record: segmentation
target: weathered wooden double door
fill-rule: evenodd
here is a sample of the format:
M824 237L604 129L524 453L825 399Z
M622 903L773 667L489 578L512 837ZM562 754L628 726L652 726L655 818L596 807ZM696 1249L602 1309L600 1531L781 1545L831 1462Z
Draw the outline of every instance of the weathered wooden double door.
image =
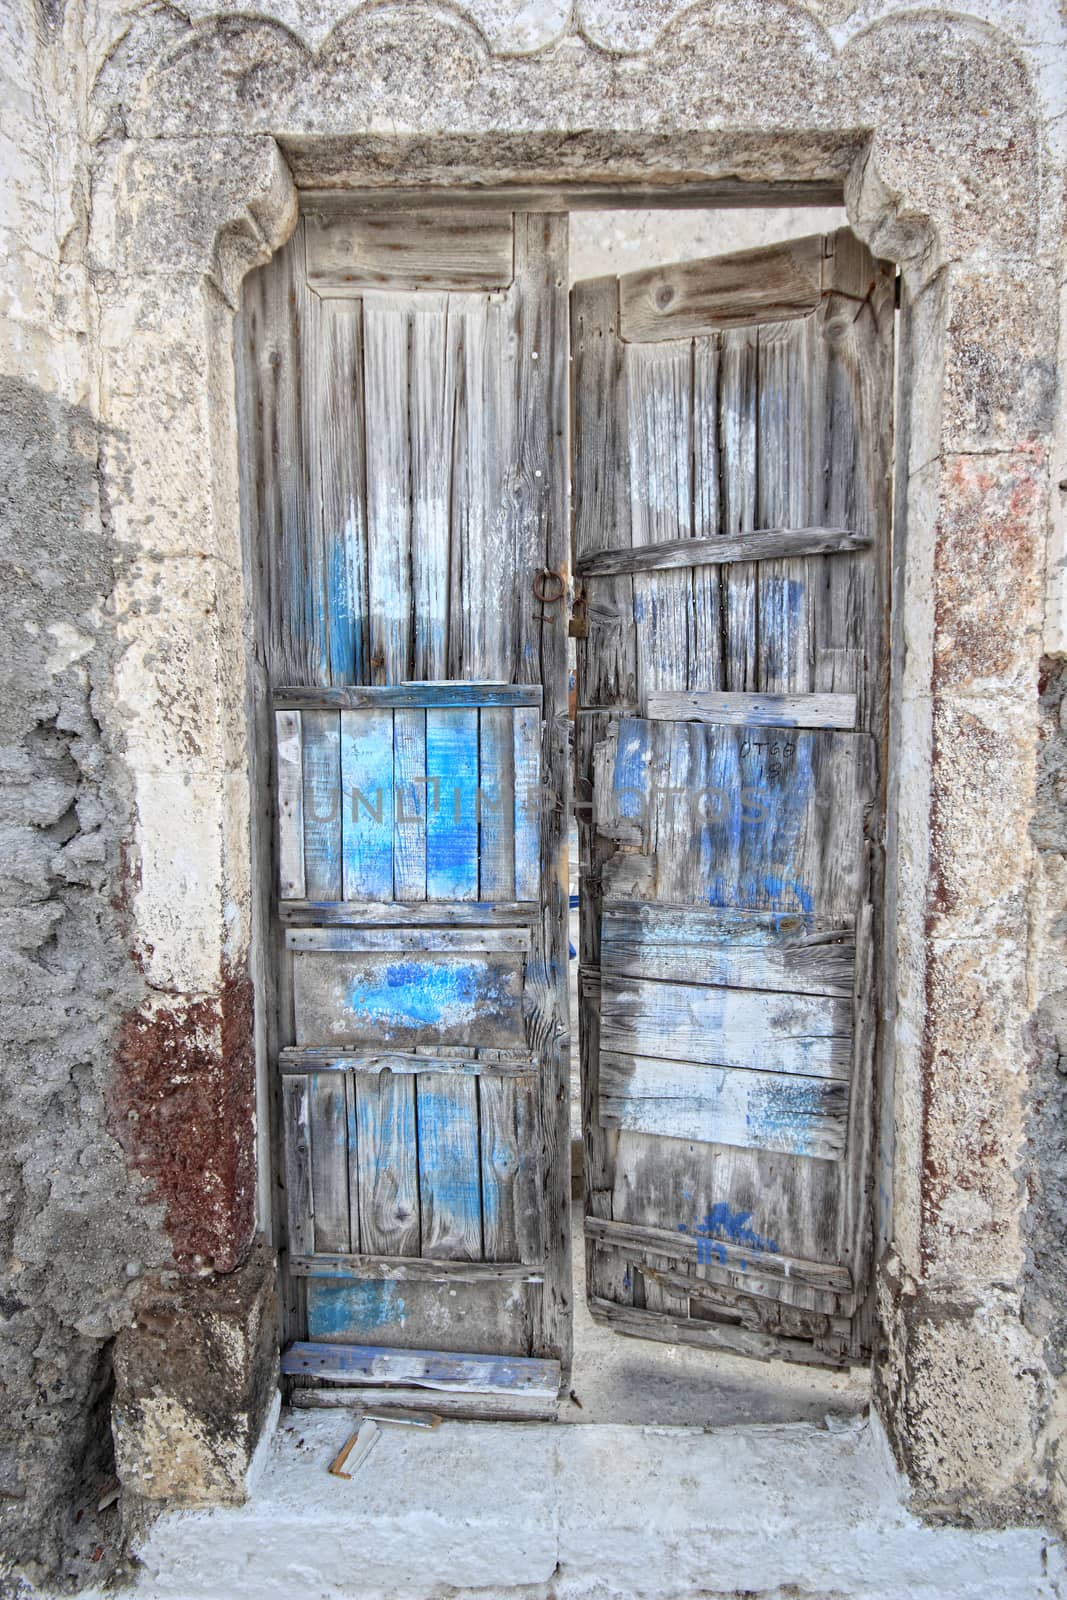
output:
M587 1288L593 1314L629 1333L812 1361L860 1355L869 1339L872 1151L881 845L893 297L892 274L845 231L761 251L583 283L574 289L574 541L579 613L577 755L582 858L581 1027L586 1157Z
M274 803L271 938L279 1000L270 1056L275 1095L277 1210L288 1288L288 1338L306 1344L567 1360L570 1334L566 815L569 789L566 572L566 218L499 211L340 212L311 208L284 252L250 282L241 314L242 406L251 449L246 490L261 575L260 636ZM533 1384L539 1406L554 1400L560 1373L493 1368L496 1389ZM322 1356L308 1355L289 1370L325 1373Z

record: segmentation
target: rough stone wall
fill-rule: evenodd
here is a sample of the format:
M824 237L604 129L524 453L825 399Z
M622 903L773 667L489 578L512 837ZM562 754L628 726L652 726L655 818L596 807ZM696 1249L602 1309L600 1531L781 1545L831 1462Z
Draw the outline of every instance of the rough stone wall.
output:
M242 572L232 368L232 315L242 276L281 244L295 219L296 185L524 179L806 178L841 182L853 227L904 267L906 396L898 471L898 640L890 881L898 929L887 1026L892 1122L883 1183L895 1200L892 1245L883 1279L880 1404L925 1509L985 1521L1038 1513L1054 1495L1063 1418L1058 1077L1064 883L1052 710L1067 640L1064 572L1045 556L1061 534L1055 486L1066 470L1052 412L1063 277L1064 23L1052 0L969 0L966 9L828 0L708 0L702 4L468 0L467 10L326 0L264 0L262 15L196 0L182 7L16 0L5 8L2 369L13 399L6 492L10 666L3 721L8 897L0 909L8 1059L3 1147L10 1374L0 1419L12 1468L1 1481L8 1559L57 1563L63 1509L84 1464L106 1466L110 1341L145 1305L239 1269L251 1242L253 1145L249 969L252 919L247 759L248 597ZM124 1344L124 1384L155 1367Z

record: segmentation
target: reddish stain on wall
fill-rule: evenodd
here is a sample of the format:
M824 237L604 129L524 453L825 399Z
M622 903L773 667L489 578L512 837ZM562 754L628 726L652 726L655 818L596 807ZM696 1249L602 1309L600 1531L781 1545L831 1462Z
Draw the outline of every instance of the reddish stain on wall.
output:
M252 984L248 976L226 973L218 996L186 1000L179 996L155 997L125 1017L118 1038L115 1076L108 1102L111 1126L135 1170L152 1183L147 1199L164 1205L165 1224L179 1268L230 1272L241 1264L251 1245L255 1223L255 1081Z

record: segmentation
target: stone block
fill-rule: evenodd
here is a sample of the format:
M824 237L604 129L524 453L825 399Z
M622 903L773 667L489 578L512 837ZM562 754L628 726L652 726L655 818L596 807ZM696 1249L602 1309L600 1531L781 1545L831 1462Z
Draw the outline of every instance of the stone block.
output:
M276 1278L273 1251L259 1242L244 1265L230 1274L192 1280L169 1290L156 1280L141 1297L134 1323L120 1332L115 1345L115 1389L112 1416L117 1471L125 1493L144 1501L190 1506L244 1501L249 1467L276 1391L278 1351Z

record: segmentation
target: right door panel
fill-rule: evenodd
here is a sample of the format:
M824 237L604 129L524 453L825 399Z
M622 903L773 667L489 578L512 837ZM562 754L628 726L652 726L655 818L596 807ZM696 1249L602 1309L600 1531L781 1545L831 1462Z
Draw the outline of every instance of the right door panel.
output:
M593 1314L630 1333L815 1362L859 1358L868 1344L877 961L879 956L893 314L893 273L847 232L761 251L576 285L573 292L575 569L579 587L577 768L581 867L581 991L588 1295Z

